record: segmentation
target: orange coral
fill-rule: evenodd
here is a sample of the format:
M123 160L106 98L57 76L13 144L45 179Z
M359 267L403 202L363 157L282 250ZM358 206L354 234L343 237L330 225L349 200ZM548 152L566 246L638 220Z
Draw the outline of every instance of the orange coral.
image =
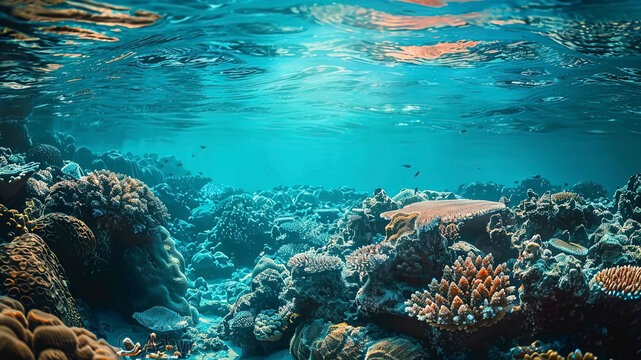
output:
M112 347L103 340L98 340L94 334L83 328L65 326L60 319L51 314L36 310L32 310L25 316L24 309L20 303L8 297L0 297L0 353L3 359L78 359L115 360L119 358Z
M391 222L387 225L385 229L386 233L386 242L387 242L393 245L396 243L397 239L405 235L415 232L416 225L416 221L418 217L418 213L413 213L407 214L403 213L399 213L394 215Z
M524 354L524 360L563 360L564 358L555 351L549 350L545 353L539 353L535 352L531 354ZM573 352L569 353L566 358L568 360L595 360L598 358L591 353L587 352L585 355L578 349Z
M627 265L625 266L619 266L605 269L595 274L591 281L591 285L597 288L608 295L613 296L620 297L626 300L637 299L641 298L641 266L635 266Z
M0 203L0 244L3 240L7 242L12 241L15 237L19 236L27 232L28 217L15 210L9 209Z
M453 223L495 212L505 209L505 203L481 200L477 200L455 199L457 200L428 200L410 204L400 209L382 213L380 216L391 220L396 214L410 214L417 213L416 225L425 226L437 219L442 223Z
M455 261L453 267L445 266L443 277L440 282L433 279L428 290L414 293L406 303L406 310L409 314L438 328L451 331L460 330L471 332L481 327L492 325L501 319L512 307L515 299L514 292L514 287L510 286L508 271L505 264L500 264L494 270L492 254L488 254L484 259L478 256L474 259L474 254L470 252L465 260L460 257Z

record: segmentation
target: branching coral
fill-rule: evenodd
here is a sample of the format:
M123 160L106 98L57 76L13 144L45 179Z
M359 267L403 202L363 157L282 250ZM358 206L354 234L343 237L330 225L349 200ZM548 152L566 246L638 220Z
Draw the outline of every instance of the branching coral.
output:
M25 315L23 306L11 298L0 297L0 322L2 330L0 334L0 353L3 359L20 359L59 360L63 359L78 360L92 359L97 360L115 360L120 358L115 354L115 349L103 340L98 340L94 334L83 328L65 326L61 320L52 314L37 310L31 310Z
M600 291L610 296L614 296L629 300L641 298L641 267L628 265L624 266L619 266L605 269L595 274L590 283L594 287Z
M410 315L441 329L450 331L461 330L468 332L474 331L481 327L492 325L498 321L510 310L515 299L514 292L514 287L510 286L508 271L505 264L500 264L493 270L493 259L490 253L484 258L478 256L474 260L474 254L470 253L464 261L460 256L454 263L452 267L446 266L440 283L434 278L429 286L429 290L414 293L406 303L406 310Z
M288 261L287 266L291 268L292 274L296 274L303 273L312 274L326 272L340 271L343 267L343 263L341 259L335 256L324 255L311 252L306 252L304 253L297 254Z
M378 244L380 245L369 245L361 247L350 254L346 256L346 264L349 269L362 275L368 273L375 271L380 266L386 262L390 257L391 247Z
M36 309L44 310L60 317L69 326L82 326L82 321L77 311L75 302L67 287L63 269L55 255L38 235L27 233L16 238L10 243L0 245L0 288L1 292L19 300L27 310Z

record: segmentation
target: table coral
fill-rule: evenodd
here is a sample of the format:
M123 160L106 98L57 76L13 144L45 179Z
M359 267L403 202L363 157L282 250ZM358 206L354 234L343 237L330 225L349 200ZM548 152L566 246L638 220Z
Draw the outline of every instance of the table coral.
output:
M481 327L492 325L498 321L510 310L515 299L514 292L514 287L510 286L508 271L505 264L500 264L493 270L493 258L490 253L484 258L477 256L474 260L474 254L470 253L464 261L460 256L455 262L453 266L446 266L440 283L433 279L429 286L429 290L414 293L406 303L406 310L410 315L441 329L450 331L463 330L470 332L474 331Z
M414 203L406 206L398 210L388 211L381 214L381 217L391 219L398 213L406 214L419 213L418 217L416 221L417 226L424 226L429 224L434 220L439 218L441 223L446 223L457 222L471 218L499 211L505 209L505 204L501 202L496 202L481 200L455 199L457 200L443 200L431 201L431 200Z
M77 360L115 360L121 358L115 354L116 349L103 340L98 340L94 334L83 328L65 326L59 318L51 314L37 310L31 310L25 315L24 308L13 299L6 297L0 297L0 324L2 324L0 334L0 353L3 359L30 360L36 359Z
M82 320L76 308L76 304L67 287L63 268L54 254L40 237L34 234L27 233L16 238L12 242L0 245L0 291L20 301L27 310L38 309L49 312L61 318L65 324L72 326L82 326Z
M594 287L600 291L608 295L622 298L626 300L641 299L641 267L627 265L625 266L619 266L605 269L595 274L590 283Z

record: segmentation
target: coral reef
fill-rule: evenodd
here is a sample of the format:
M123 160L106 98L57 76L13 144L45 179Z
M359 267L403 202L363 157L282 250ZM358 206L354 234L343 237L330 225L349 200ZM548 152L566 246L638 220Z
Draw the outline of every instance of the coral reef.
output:
M446 266L440 283L434 279L429 286L429 290L414 293L406 303L408 313L418 319L438 328L451 331L458 330L464 330L468 332L476 331L479 327L490 326L500 320L512 307L515 299L514 292L514 287L510 286L508 271L505 264L500 264L493 270L493 259L490 253L484 258L477 256L474 260L474 254L470 253L464 261L460 256L452 267Z
M103 340L98 340L94 334L83 328L77 327L67 327L59 318L52 314L34 309L25 314L25 311L21 304L8 297L0 297L0 323L3 329L0 333L0 353L3 359L22 359L27 360L32 359L81 360L116 360L120 358L116 353L116 349Z
M0 244L0 288L1 292L20 301L26 310L38 309L49 312L62 319L63 322L69 326L82 326L82 320L77 310L75 302L68 289L64 271L57 258L41 238L34 234L28 233L17 237L10 243Z

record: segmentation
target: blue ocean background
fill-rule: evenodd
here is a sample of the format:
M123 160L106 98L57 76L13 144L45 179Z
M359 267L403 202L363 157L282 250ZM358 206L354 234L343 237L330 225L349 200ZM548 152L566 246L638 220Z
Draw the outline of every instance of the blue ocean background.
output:
M329 187L350 186L366 192L381 186L392 193L404 187L455 190L458 185L477 181L507 184L539 174L558 184L595 180L612 190L640 168L641 67L639 63L641 3L634 1L472 1L468 2L374 1L311 2L289 1L115 1L111 3L159 13L163 17L150 26L118 30L85 22L81 26L114 37L119 41L76 40L64 35L39 33L40 40L26 52L12 40L5 42L0 71L2 118L26 117L34 133L46 129L72 134L77 146L86 146L96 151L116 150L138 154L151 153L178 158L192 173L200 172L218 182L250 190L265 189L281 184L311 184ZM33 70L57 63L54 71ZM1 15L10 27L14 19ZM449 43L449 50L437 46ZM399 165L412 164L411 170Z

